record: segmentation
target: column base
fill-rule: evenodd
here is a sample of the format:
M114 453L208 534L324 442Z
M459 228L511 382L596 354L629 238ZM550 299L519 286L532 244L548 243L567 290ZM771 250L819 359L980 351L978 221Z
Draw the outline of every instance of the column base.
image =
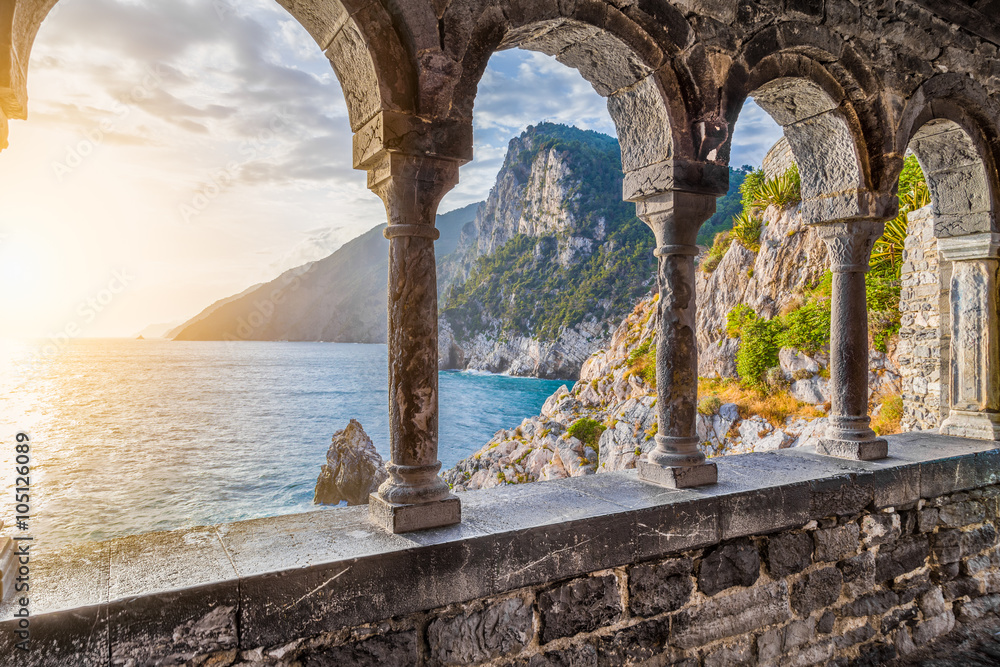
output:
M684 466L662 467L643 459L636 462L636 466L640 480L663 487L676 489L703 486L717 483L717 466L713 461L690 466Z
M973 439L1000 441L1000 413L965 411L956 410L952 409L940 428L940 434Z
M461 520L461 503L457 496L450 494L442 499L422 504L398 504L385 501L376 493L371 493L369 503L369 521L393 534L410 532L458 524Z
M820 440L816 447L817 453L830 456L855 460L876 460L887 458L888 454L887 441L880 438L864 441L837 440L824 438Z

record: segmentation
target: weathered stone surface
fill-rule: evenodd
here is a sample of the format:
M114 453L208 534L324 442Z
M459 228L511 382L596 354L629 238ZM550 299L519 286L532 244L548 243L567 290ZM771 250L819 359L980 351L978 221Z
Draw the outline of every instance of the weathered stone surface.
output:
M750 666L756 664L753 643L751 637L745 637L731 644L720 647L705 655L703 662L704 667L731 667Z
M859 528L857 524L851 523L842 526L814 531L812 535L815 547L815 557L817 561L838 561L856 552L859 545Z
M682 648L691 648L719 639L743 634L791 618L788 600L788 589L786 583L782 581L735 592L731 595L714 598L701 605L678 612L673 621L673 643Z
M882 614L886 612L898 604L899 601L898 594L890 590L883 590L860 597L841 607L840 611L841 615L860 617Z
M916 569L924 564L928 555L928 542L926 537L903 538L893 545L883 545L879 550L876 560L875 579L880 582L896 577Z
M437 618L428 626L427 638L432 657L444 664L467 664L480 662L519 651L532 639L533 612L530 604L520 597L513 597L488 606L484 609L449 618Z
M662 618L638 623L617 631L611 635L599 637L595 643L599 667L632 664L641 664L645 661L670 652L667 648L669 637L669 618Z
M784 533L769 538L767 542L767 563L772 576L778 578L799 572L806 568L812 562L813 548L813 538L807 533Z
M867 547L894 541L901 535L901 527L900 518L897 513L880 513L866 516L862 519L861 528L863 535L863 543Z
M357 665L361 667L382 667L396 664L400 665L414 663L417 658L417 636L415 631L408 631L377 636L363 641L332 647L306 656L303 662L307 667L338 667L342 665Z
M349 506L368 503L369 497L388 477L384 462L358 420L351 419L347 427L334 433L331 445L326 455L326 463L322 467L315 489L313 502L319 504L337 504L345 500Z
M690 597L693 589L691 574L693 565L689 559L673 559L662 562L639 565L629 568L629 606L632 614L639 616L649 616L678 609L686 603Z
M540 593L538 597L538 607L541 615L542 629L540 635L543 644L561 637L570 636L583 631L590 631L607 624L619 617L622 612L621 602L617 578L613 575L604 575L577 579Z
M809 573L793 585L791 596L792 608L800 615L805 616L817 609L831 605L840 597L843 580L841 572L836 567L829 567Z
M756 544L748 539L739 539L714 549L707 553L701 563L698 574L698 588L703 594L711 596L733 586L751 586L756 582L760 574L760 557Z
M573 646L569 648L540 653L521 663L531 667L598 667L598 656L595 647L589 644L584 644L579 646Z

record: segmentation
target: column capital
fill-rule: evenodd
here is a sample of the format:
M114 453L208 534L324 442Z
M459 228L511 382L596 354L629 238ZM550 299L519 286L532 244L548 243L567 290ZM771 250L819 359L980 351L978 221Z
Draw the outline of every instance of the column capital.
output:
M429 225L433 227L437 208L441 198L457 184L460 164L456 161L432 156L384 152L368 171L368 187L384 201L390 228L398 226L400 230L417 225ZM394 234L399 235L427 235L423 234Z
M473 142L471 121L444 119L429 119L396 111L382 110L376 114L356 131L353 138L353 156L354 168L370 170L381 161L386 153L400 153L413 156L426 156L450 160L462 164L471 161Z
M637 202L675 192L708 195L715 199L726 194L729 186L729 171L727 166L708 162L692 161L673 158L627 171L623 178L623 200Z
M953 237L938 238L938 248L943 259L950 261L955 261L985 259L1000 259L1000 234L986 232Z
M869 259L875 242L883 233L885 223L875 220L859 220L854 221L819 224L814 226L818 234L826 243L830 256L831 271L836 272L855 272L866 273L870 270Z
M716 209L716 199L714 195L677 191L670 191L636 202L637 216L652 229L657 240L656 257L662 257L672 255L698 255L696 240L700 226L713 215Z

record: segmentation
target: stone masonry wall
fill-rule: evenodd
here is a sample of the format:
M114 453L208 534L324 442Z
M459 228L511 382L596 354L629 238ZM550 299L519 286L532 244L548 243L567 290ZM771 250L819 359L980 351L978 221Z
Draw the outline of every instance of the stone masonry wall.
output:
M909 654L928 641L1000 609L1000 552L997 547L1000 485L917 501L909 506L847 514L848 503L835 515L777 534L745 537L647 562L641 562L484 599L248 651L229 650L201 656L194 665L423 665L584 666L652 664L721 666L728 665L875 665Z
M769 150L763 159L762 164L762 168L767 178L772 179L782 175L795 163L795 159L788 141L783 135Z
M897 351L902 383L904 414L901 425L904 430L937 428L948 412L947 381L949 330L948 288L950 284L950 263L939 261L933 214L930 205L910 214L904 248L901 275L902 286L900 303L901 321Z

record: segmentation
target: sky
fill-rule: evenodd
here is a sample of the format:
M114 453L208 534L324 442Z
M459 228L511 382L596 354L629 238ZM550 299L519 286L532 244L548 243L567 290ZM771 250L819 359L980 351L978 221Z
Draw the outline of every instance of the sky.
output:
M28 64L29 121L11 121L9 147L0 154L0 277L1 337L133 336L149 324L185 321L214 301L273 278L285 270L328 255L345 242L384 221L384 206L365 186L365 174L351 168L351 134L342 92L328 61L306 31L272 0L60 0L40 29ZM615 135L605 102L577 72L542 54L515 50L494 54L481 83L474 111L475 160L461 169L459 185L442 200L440 213L485 199L501 165L508 141L529 125L548 120ZM758 164L781 131L752 101L745 107L734 136L732 165Z

